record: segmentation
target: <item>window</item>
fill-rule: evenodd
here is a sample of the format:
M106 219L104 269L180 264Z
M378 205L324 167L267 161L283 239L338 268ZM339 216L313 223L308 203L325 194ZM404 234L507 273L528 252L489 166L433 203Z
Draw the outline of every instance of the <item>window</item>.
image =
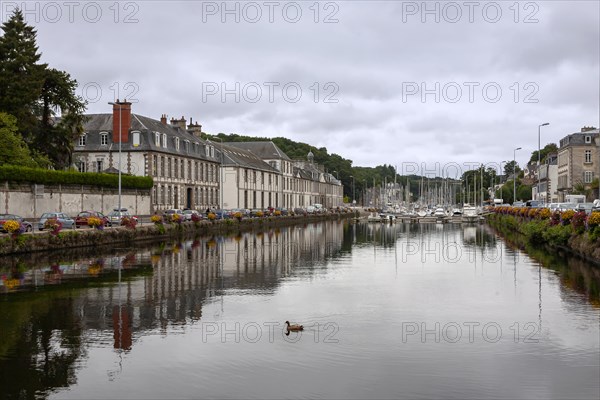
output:
M86 172L86 163L83 161L78 161L77 164L77 168L79 172Z
M185 177L185 160L181 159L183 160L180 160L181 177L183 180Z
M162 155L161 158L161 177L165 177L165 159ZM163 198L164 200L164 195ZM164 201L163 202L164 204Z
M585 150L585 163L591 163L592 161L592 157L591 150Z
M184 149L187 153L188 152L190 151L190 144L189 140L185 140L184 145Z
M584 183L591 183L593 179L593 171L585 171L584 174Z
M170 158L168 158L167 163L167 176L169 179L172 175L172 159ZM170 195L169 198L170 200ZM169 189L170 191L170 188Z
M103 171L103 160L96 160L96 171L99 172Z
M158 190L156 186L153 189L153 204L158 204Z
M167 148L168 147L167 144L167 136L168 135L164 134L162 136L162 146L163 148Z
M108 133L104 132L103 131L100 135L100 143L103 147L104 146L108 145Z
M154 176L158 176L158 156L152 156L153 162L153 174Z
M134 147L138 147L140 145L141 141L140 137L140 133L139 131L136 131L132 132L132 144Z
M160 133L156 132L155 135L155 146L160 147Z
M210 153L211 157L214 157L214 147L212 146L210 146Z
M179 172L178 165L178 159L173 159L174 167L174 172L173 170L174 176L174 178L178 178L178 170Z
M585 137L585 141L586 145L587 143L591 143L591 136L587 135Z
M179 150L180 148L180 142L179 138L175 138L175 146L176 150Z
M79 146L85 146L86 144L86 135L85 133L79 136Z

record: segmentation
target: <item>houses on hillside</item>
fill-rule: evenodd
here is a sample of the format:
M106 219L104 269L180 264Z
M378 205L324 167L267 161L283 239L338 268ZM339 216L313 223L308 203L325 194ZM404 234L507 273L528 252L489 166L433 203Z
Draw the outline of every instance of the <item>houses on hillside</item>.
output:
M74 151L74 163L80 172L110 172L152 177L154 181L151 197L152 211L159 211L173 208L190 208L202 210L208 208L254 208L281 207L287 208L304 207L318 202L328 208L341 205L343 201L343 188L340 181L325 171L322 166L315 164L310 152L305 160L292 160L272 142L255 142L223 143L206 140L201 137L201 125L191 122L187 124L186 118L167 120L166 114L157 120L130 112L132 103L116 101L113 105L112 113L88 115L83 134L76 141Z

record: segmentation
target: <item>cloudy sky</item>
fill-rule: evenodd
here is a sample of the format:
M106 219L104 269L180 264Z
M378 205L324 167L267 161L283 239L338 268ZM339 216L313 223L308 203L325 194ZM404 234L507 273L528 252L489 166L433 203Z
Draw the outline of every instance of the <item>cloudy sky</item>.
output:
M160 1L0 2L3 22L17 5L25 9L27 21L36 28L43 61L69 72L80 84L78 93L88 100L89 113L110 112L109 102L118 97L133 101L133 112L159 119L161 114L195 119L207 133L234 133L267 137L282 136L311 144L355 161L354 165L373 166L385 163L398 166L401 173L416 169L441 170L449 163L497 163L511 159L517 146L517 160L523 164L537 147L538 125L549 121L550 125L541 128L542 146L588 125L599 126L600 70L599 1L468 2L356 1L276 1L242 2Z

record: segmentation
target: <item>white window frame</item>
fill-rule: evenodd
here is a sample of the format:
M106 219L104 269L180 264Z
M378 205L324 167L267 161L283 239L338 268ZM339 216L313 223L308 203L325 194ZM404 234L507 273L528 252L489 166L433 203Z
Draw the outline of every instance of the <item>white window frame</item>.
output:
M83 134L79 136L79 141L78 145L81 146L85 146L86 144L86 137L87 135L88 134L84 133Z
M584 163L592 163L592 154L591 150L585 150L584 157Z
M168 147L167 140L167 136L166 134L162 134L162 146L163 148L167 148Z
M158 147L160 147L160 133L156 132L155 133L155 145Z
M100 135L100 142L101 146L107 146L108 144L108 133L106 132L101 132Z
M178 137L176 137L175 140L175 148L178 152L180 148L180 141Z
M591 137L590 135L586 135L585 138L585 142L586 144L591 143Z
M591 183L593 179L593 171L584 171L584 183Z
M139 147L141 143L141 132L137 131L133 131L132 134L132 143L133 147Z

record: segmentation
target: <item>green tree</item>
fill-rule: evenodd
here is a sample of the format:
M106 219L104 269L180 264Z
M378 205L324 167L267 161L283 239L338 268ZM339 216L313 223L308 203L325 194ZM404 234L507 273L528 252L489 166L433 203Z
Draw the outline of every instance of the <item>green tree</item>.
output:
M25 23L22 12L18 9L2 27L4 34L0 39L0 110L16 117L19 130L24 139L29 143L39 123L36 117L39 111L38 102L44 81L43 72L46 68L46 64L38 64L41 56L38 52L36 41L36 31Z
M516 161L512 160L511 160L504 165L504 174L510 177L513 173L513 171L517 173L521 172L521 169Z
M542 163L543 163L548 155L549 154L558 152L558 148L556 144L554 143L548 143L540 152L540 158ZM538 151L536 150L534 151L533 151L529 162L532 163L537 163L538 159Z
M18 129L16 123L16 118L8 114L0 112L0 165L6 164L33 167L37 167L38 163L34 159L29 149L26 144L18 133Z
M75 94L77 83L68 73L50 68L45 64L39 64L40 56L36 42L36 31L26 24L21 11L17 10L2 27L4 34L0 39L0 110L8 113L16 117L18 130L32 152L46 155L56 169L68 168L72 162L72 153L75 138L82 133L86 103Z

